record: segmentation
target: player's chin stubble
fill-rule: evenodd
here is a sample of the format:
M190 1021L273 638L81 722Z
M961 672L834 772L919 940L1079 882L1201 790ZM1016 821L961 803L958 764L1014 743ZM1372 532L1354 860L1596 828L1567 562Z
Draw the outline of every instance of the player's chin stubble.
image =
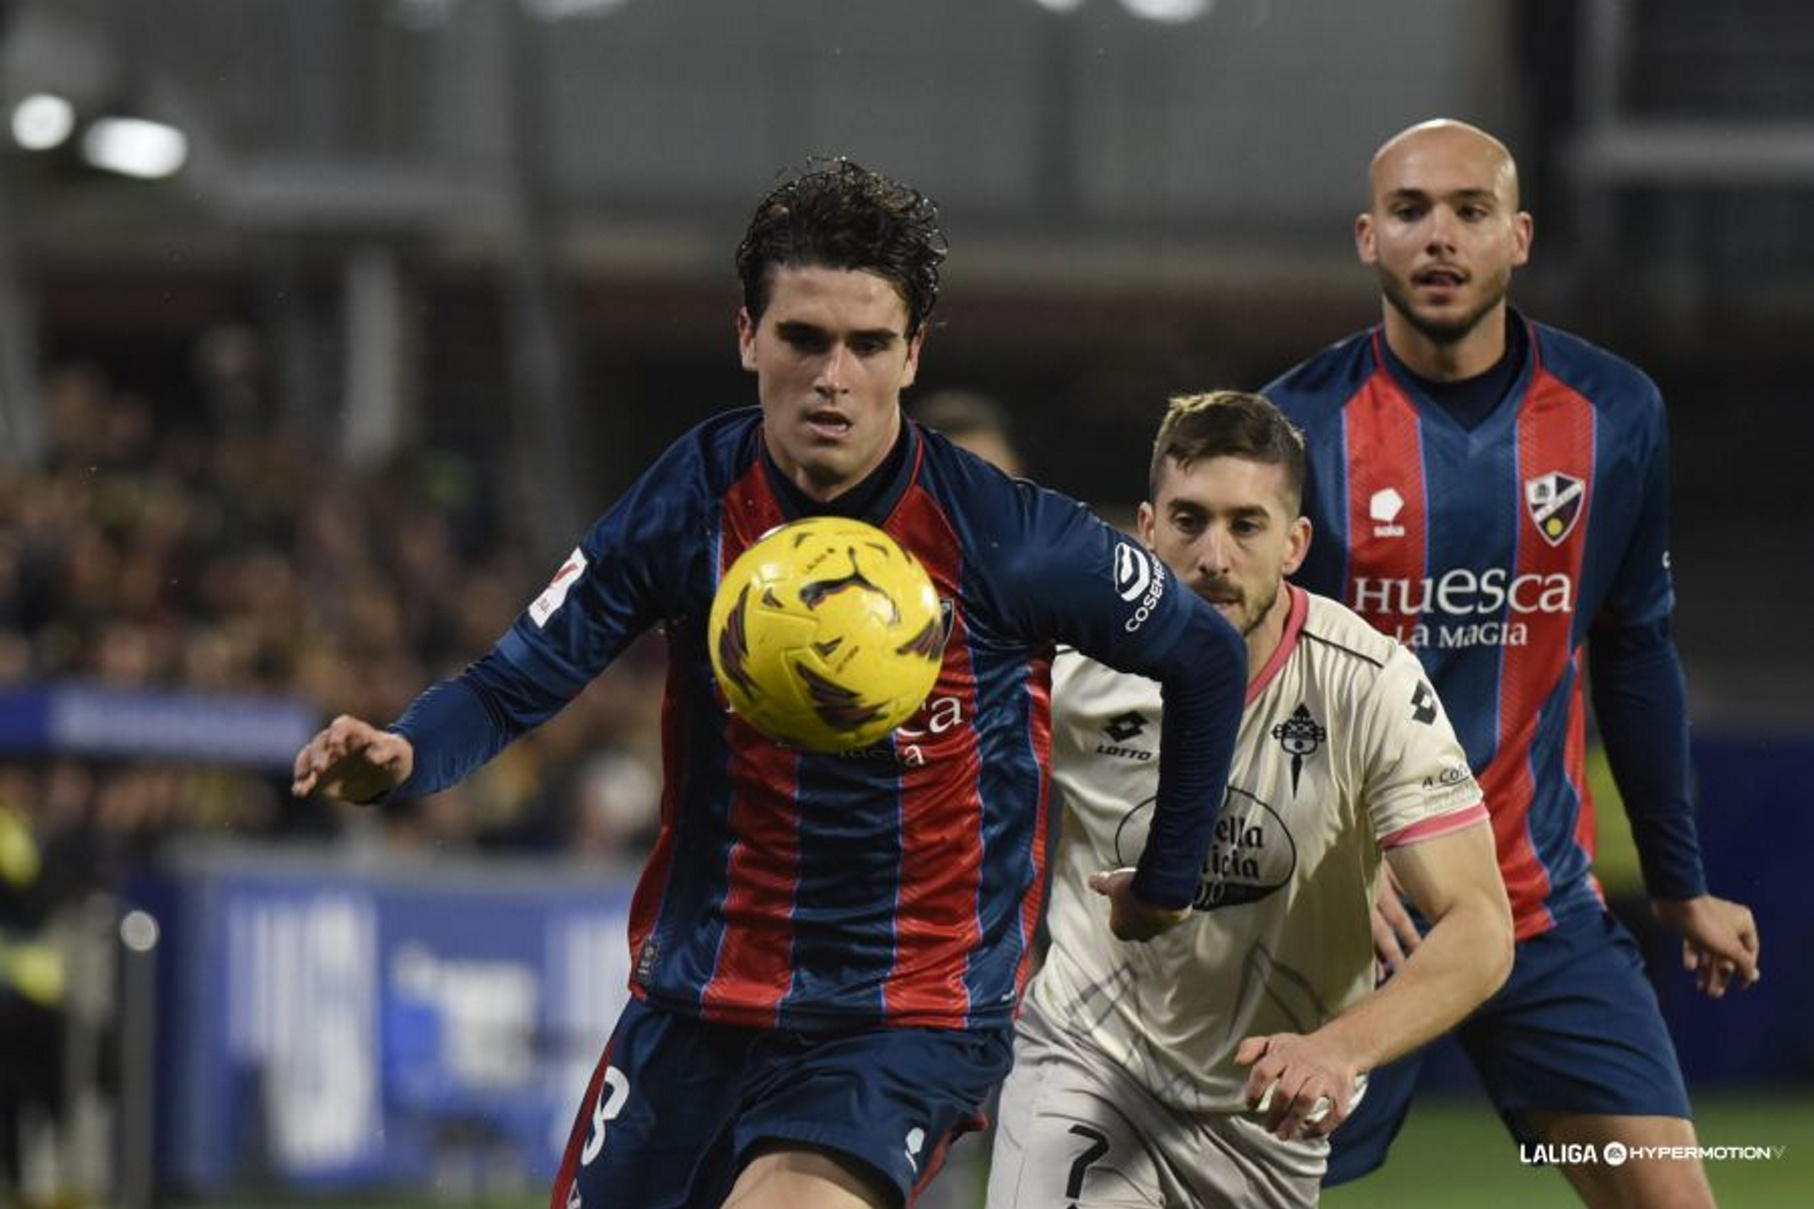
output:
M1472 333L1489 313L1506 298L1506 290L1502 284L1500 288L1488 291L1476 307L1456 319L1440 320L1419 313L1405 284L1395 276L1381 271L1382 290L1389 304L1421 334L1436 344L1445 346L1457 343Z

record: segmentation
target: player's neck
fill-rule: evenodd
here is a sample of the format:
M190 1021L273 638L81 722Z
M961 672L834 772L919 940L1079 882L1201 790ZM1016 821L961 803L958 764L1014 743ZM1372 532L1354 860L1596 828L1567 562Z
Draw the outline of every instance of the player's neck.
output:
M1384 335L1390 350L1410 370L1421 377L1436 382L1460 381L1476 377L1492 369L1504 355L1507 347L1506 304L1502 302L1480 318L1466 334L1453 341L1438 341L1419 329L1389 303L1384 309Z
M1251 685L1266 667L1281 643L1292 609L1290 589L1281 581L1273 602L1260 622L1244 636L1247 649L1247 682Z

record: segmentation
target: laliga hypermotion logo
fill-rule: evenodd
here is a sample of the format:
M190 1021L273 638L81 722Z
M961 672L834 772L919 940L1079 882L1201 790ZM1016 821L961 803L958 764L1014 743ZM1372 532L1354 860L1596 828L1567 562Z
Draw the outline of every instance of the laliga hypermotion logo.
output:
M1585 494L1585 481L1560 472L1552 472L1525 480L1524 491L1527 509L1540 534L1553 546L1561 544L1571 533L1579 517Z

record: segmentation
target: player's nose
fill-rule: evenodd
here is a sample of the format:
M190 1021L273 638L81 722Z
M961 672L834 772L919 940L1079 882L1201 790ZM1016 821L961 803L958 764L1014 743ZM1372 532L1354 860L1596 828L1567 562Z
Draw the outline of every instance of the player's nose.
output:
M1224 575L1229 569L1229 544L1225 536L1214 526L1209 526L1197 542L1196 553L1198 568L1201 572L1217 577Z
M1427 235L1427 247L1434 252L1446 252L1454 248L1458 219L1445 207L1437 206L1430 210L1426 223Z
M842 344L835 344L823 357L814 383L815 389L827 397L843 394L848 390L849 352Z

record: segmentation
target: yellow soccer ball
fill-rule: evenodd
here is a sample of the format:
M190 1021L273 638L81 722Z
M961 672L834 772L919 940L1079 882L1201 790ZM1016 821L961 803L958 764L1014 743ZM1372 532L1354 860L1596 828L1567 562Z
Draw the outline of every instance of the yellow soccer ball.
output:
M709 618L710 657L719 683L734 712L775 739L814 751L837 752L869 746L901 725L920 707L936 682L947 634L941 603L927 573L915 557L881 529L850 518L816 517L776 527L742 553L727 571L716 592Z

